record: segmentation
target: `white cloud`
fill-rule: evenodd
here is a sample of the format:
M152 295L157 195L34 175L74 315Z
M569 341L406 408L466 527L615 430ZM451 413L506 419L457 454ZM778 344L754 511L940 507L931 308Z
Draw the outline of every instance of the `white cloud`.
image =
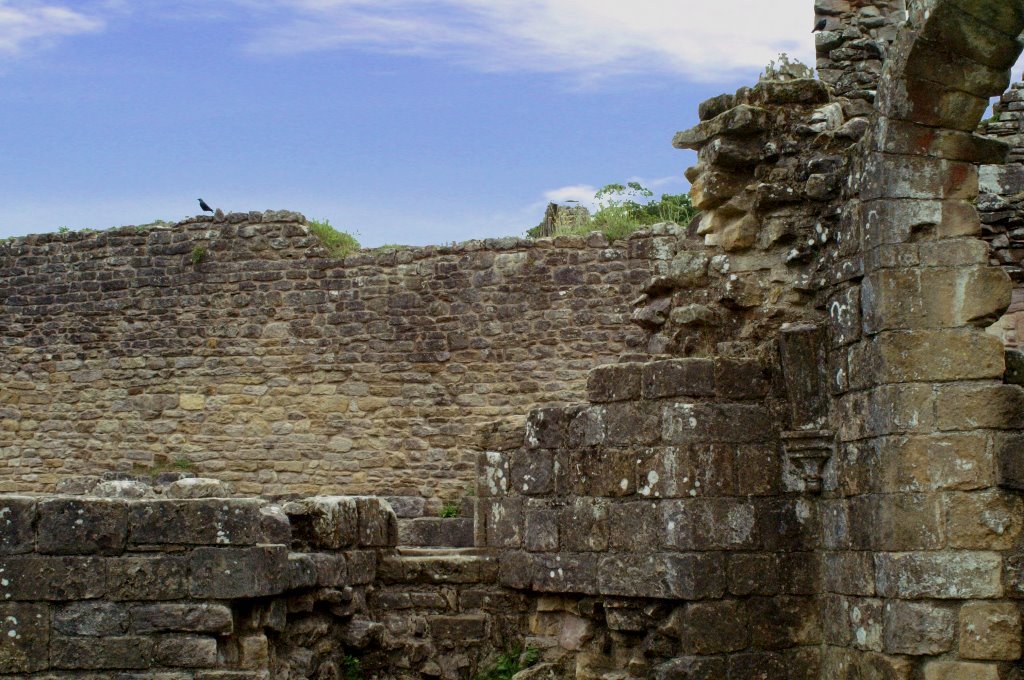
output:
M595 194L598 188L588 184L578 184L558 188L550 190L544 192L544 205L550 202L562 204L572 202L576 202L592 210L596 207Z
M72 9L65 5L43 4L35 2L12 0L0 0L0 56L5 55L10 56L22 54L27 48L47 44L56 38L97 31L103 28L104 21Z
M738 71L759 69L780 52L787 52L810 64L813 59L812 12L806 0L774 0L765 3L746 0L719 0L713 3L684 3L672 0L443 0L427 3L417 0L233 0L249 9L266 11L276 18L272 25L259 31L249 47L256 52L287 53L348 48L403 54L429 55L453 60L483 71L569 72L590 80L610 75L646 73L673 73L697 80L713 80Z

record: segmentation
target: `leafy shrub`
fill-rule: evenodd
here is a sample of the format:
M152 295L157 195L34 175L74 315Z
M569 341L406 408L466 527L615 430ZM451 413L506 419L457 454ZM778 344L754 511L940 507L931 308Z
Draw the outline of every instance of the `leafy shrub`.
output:
M348 232L340 231L333 227L326 218L322 220L308 220L308 228L320 241L323 246L330 252L331 256L340 258L359 250L361 246L355 237Z
M459 516L460 510L460 506L455 503L445 503L440 510L440 518L454 518Z
M685 226L697 213L688 194L664 194L656 200L652 191L636 181L625 184L608 184L594 194L599 208L590 218L579 218L580 213L570 213L574 219L555 224L555 235L584 235L593 231L600 231L612 240L624 238L646 226L662 222L673 222ZM539 228L527 232L531 237L539 234Z
M345 655L342 660L342 676L343 680L364 680L364 675L360 660L350 655Z

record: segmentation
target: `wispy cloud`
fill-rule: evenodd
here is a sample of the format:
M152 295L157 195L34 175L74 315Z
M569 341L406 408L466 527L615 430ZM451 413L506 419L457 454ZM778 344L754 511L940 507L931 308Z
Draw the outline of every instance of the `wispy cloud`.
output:
M104 26L104 21L98 17L73 9L66 4L52 4L20 0L0 0L0 56L14 56L23 54L28 49L49 44L59 38L101 30Z
M811 14L806 0L776 0L754 4L748 0L719 0L714 3L684 3L662 0L450 0L425 3L420 0L233 0L249 9L274 14L276 21L257 30L249 49L264 53L292 53L336 49L361 49L400 54L428 55L455 61L483 71L565 72L591 79L614 75L649 73L674 73L693 80L713 80L737 71L759 68L782 51L812 61Z
M589 184L574 184L543 191L543 201L539 201L531 205L529 209L534 212L551 202L562 204L571 203L577 203L593 211L599 207L596 195L600 188ZM687 190L686 184L682 177L669 176L659 178L649 179L634 177L627 178L626 182L636 182L649 189L657 196L663 193L681 193Z

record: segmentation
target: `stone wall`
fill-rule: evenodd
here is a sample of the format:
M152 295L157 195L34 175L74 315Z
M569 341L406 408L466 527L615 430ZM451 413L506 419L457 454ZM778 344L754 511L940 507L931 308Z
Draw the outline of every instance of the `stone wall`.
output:
M477 555L403 555L395 552L396 524L391 507L377 498L317 497L277 506L257 499L191 498L124 499L75 496L0 496L0 515L5 527L0 543L0 677L74 680L268 680L367 678L468 678L521 641L526 608L522 596L497 588L497 563Z
M507 239L348 256L344 261L330 259L306 229L301 216L284 212L195 218L170 228L42 235L11 240L0 246L0 490L52 490L58 480L72 475L184 468L234 483L236 492L273 494L372 493L423 496L436 504L461 497L473 483L474 443L483 423L522 416L535 404L569 402L582 393L587 369L615 358L638 343L643 332L624 323L635 299L674 240L648 233L611 245L598 235L537 240Z

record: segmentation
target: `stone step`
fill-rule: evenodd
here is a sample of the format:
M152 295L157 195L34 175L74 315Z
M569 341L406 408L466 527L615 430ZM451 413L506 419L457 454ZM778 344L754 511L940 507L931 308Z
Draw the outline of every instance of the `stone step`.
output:
M443 518L420 517L409 519L399 519L398 524L398 544L402 546L435 547L454 547L459 548L470 547L474 545L473 519L469 517Z
M498 562L496 557L473 551L431 551L436 554L412 554L403 548L397 555L385 557L378 565L378 578L385 583L425 583L435 585L441 584L496 583L498 575Z

